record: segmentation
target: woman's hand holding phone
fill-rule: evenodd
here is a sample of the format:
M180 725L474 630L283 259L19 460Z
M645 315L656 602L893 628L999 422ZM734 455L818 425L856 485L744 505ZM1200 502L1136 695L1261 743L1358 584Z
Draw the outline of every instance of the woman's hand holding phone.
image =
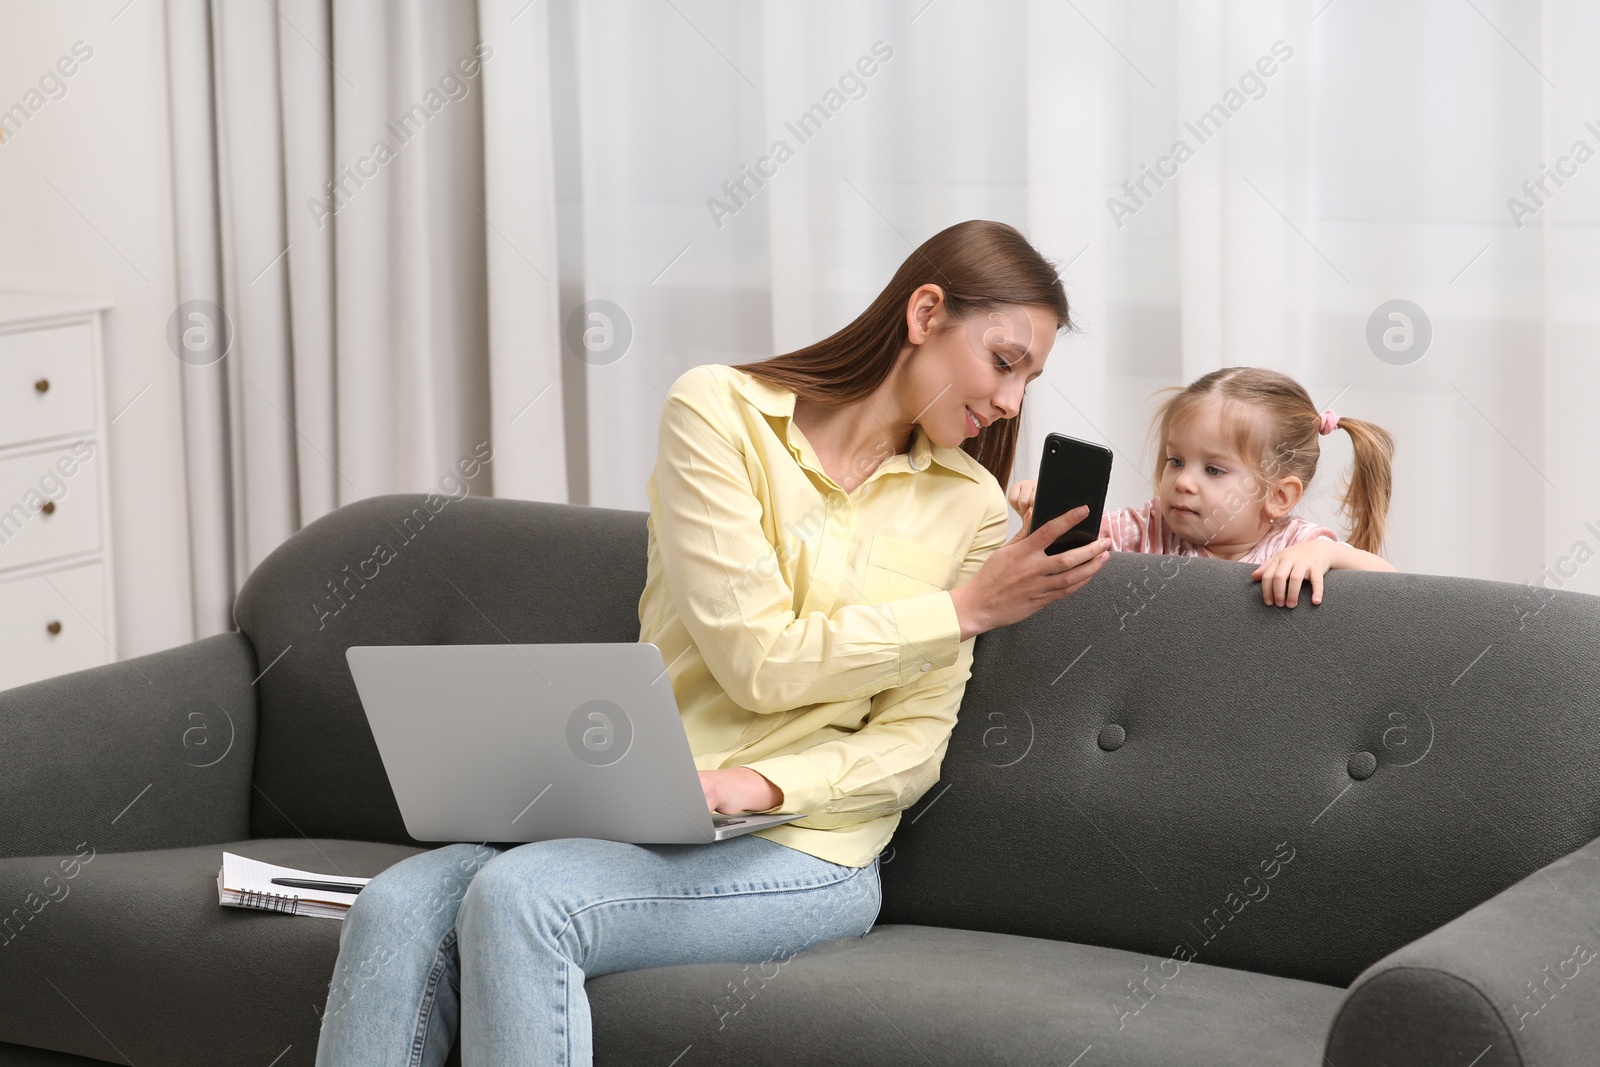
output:
M1032 530L1032 507L1030 503L1022 531L994 552L970 582L951 590L961 628L961 640L1023 619L1049 604L1069 595L1089 581L1109 557L1109 540L1099 540L1052 556L1044 550L1059 537L1087 518L1091 510L1087 505L1079 506Z

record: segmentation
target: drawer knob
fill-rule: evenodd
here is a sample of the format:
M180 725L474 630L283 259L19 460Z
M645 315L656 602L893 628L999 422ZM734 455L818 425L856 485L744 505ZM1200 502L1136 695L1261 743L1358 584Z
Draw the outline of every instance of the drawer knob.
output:
M55 635L61 632L62 626L59 621L52 621L47 624L46 630L52 635Z
M41 506L41 511L46 515L50 515L54 513L56 509L55 502L46 500Z
M48 379L42 378L33 383L36 391L42 394L48 391L50 384Z

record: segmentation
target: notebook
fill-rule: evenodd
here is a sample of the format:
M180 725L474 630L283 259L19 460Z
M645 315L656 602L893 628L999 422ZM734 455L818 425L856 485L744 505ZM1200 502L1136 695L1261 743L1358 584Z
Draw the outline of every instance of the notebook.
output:
M372 879L314 873L276 865L225 852L217 881L219 903L223 905L342 920L356 897L354 893L286 887L272 883L275 877L363 885Z

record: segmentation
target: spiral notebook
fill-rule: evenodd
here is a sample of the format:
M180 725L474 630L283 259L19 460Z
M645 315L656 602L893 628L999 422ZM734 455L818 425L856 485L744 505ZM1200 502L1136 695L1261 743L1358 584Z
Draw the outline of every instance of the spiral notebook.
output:
M217 881L219 903L223 905L342 920L356 898L355 893L289 888L274 884L274 877L365 885L372 879L309 872L276 865L225 852Z

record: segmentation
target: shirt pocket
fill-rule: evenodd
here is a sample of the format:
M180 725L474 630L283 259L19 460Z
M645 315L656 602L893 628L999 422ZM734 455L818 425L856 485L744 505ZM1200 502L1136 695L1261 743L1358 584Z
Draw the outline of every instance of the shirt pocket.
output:
M863 590L864 598L870 603L879 603L918 596L952 587L961 569L962 561L940 550L915 541L883 535L873 537L869 551Z

